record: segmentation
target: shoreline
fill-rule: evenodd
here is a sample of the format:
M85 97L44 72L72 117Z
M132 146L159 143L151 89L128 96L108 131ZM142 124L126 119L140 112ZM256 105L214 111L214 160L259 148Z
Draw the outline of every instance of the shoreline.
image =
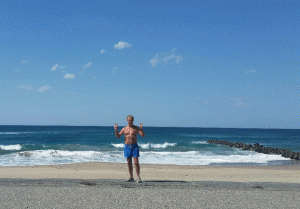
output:
M142 180L171 181L216 181L231 182L267 182L300 183L300 163L298 163L283 165L251 166L215 165L203 165L199 166L191 165L178 165L144 164L140 164L141 169L140 174ZM32 166L6 166L0 167L0 178L3 179L123 179L127 179L129 175L127 163L93 162L84 162L86 163L63 164ZM133 164L133 175L136 179L136 172Z

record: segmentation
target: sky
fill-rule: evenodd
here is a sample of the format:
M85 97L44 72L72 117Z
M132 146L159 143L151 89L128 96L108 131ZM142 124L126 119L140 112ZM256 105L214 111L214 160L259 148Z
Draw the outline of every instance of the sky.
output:
M265 128L300 129L300 124L300 87L299 73L300 59L300 1L278 0L274 1L186 0L154 0L150 1L116 0L105 1L97 0L82 1L76 0L2 0L0 6L0 125L64 125L87 126L112 126L117 123L121 126L127 125L126 116L130 114L135 116L135 124L143 123L144 126L175 127Z

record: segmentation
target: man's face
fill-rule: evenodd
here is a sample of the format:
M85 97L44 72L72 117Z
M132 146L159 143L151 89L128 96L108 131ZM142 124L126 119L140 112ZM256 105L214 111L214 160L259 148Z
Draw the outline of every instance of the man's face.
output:
M128 117L127 120L129 126L132 126L133 124L133 118L132 117Z

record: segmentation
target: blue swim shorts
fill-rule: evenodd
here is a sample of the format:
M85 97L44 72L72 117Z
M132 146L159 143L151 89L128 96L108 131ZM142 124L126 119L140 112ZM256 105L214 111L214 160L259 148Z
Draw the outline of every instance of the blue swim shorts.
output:
M129 145L127 145L125 143L124 152L124 156L127 158L135 157L139 157L139 147L137 143Z

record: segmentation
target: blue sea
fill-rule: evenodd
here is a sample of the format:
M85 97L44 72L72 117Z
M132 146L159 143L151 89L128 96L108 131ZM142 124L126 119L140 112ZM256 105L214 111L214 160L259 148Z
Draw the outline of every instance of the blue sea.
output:
M277 155L263 154L220 145L207 144L207 140L213 139L247 143L258 143L264 146L287 149L298 152L300 151L300 130L296 129L289 130L285 129L242 129L220 128L189 128L167 127L143 127L146 135L144 138L138 136L138 142L140 149L140 163L155 164L194 165L252 165L256 166L265 165L276 165L300 163ZM0 166L18 166L41 165L64 164L95 161L98 162L112 162L125 163L126 160L123 153L124 143L124 136L118 139L114 136L114 127L89 126L0 126Z

